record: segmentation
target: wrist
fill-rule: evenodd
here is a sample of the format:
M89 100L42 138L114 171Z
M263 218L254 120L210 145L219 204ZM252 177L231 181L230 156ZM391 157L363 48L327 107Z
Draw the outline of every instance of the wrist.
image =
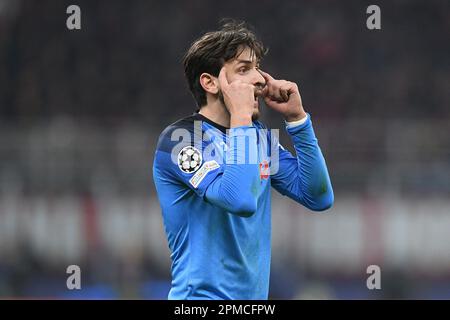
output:
M251 126L252 124L252 116L250 115L235 115L231 114L230 119L230 128L244 126Z
M305 111L302 110L298 112L298 113L286 115L284 117L286 122L295 122L305 118L307 115Z
M308 119L308 115L303 118L297 121L290 121L292 122L285 121L286 127L288 129L296 127L301 126L305 123L306 123Z

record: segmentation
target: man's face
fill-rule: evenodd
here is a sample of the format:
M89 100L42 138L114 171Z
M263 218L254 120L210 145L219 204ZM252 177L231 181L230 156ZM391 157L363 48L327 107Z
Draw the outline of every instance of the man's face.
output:
M259 62L256 57L252 52L250 48L246 47L238 56L229 61L224 64L226 68L227 72L227 78L229 83L239 79L243 82L251 84L255 86L255 107L254 112L252 116L252 120L258 120L260 112L259 109L259 103L258 99L262 94L262 90L265 85L265 80L259 71ZM219 96L223 104L224 104L223 96L221 92L219 92Z

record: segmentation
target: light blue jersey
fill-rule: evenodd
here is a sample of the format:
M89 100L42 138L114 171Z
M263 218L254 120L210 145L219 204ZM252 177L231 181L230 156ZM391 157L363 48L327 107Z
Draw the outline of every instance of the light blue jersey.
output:
M306 123L287 129L293 140L297 158L279 145L277 138L265 129L263 123L255 122L250 126L227 129L211 121L200 114L196 113L167 127L160 136L154 160L153 173L172 259L172 286L168 299L268 299L271 252L271 186L281 193L314 211L323 211L333 204L333 193L326 165L313 130L309 114Z

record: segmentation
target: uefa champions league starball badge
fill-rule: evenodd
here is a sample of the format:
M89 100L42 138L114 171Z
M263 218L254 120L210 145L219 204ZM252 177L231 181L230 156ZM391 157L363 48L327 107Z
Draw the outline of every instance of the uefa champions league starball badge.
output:
M178 165L181 171L185 172L186 173L193 173L199 169L202 163L202 157L200 151L196 148L192 146L186 146L179 152L178 157Z

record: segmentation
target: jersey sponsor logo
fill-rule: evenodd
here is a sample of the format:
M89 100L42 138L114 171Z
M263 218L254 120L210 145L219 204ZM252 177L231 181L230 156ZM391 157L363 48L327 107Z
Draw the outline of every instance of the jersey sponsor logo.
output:
M200 183L206 176L209 172L214 170L220 167L218 163L214 160L212 160L204 163L202 166L189 181L194 188L197 188Z
M199 150L196 148L192 146L187 146L182 149L181 150L178 155L178 165L181 171L185 173L189 173L190 174L196 172L200 167L202 163L202 156Z
M268 179L268 178L270 174L269 164L268 161L264 160L259 164L260 174L260 178L261 180Z

